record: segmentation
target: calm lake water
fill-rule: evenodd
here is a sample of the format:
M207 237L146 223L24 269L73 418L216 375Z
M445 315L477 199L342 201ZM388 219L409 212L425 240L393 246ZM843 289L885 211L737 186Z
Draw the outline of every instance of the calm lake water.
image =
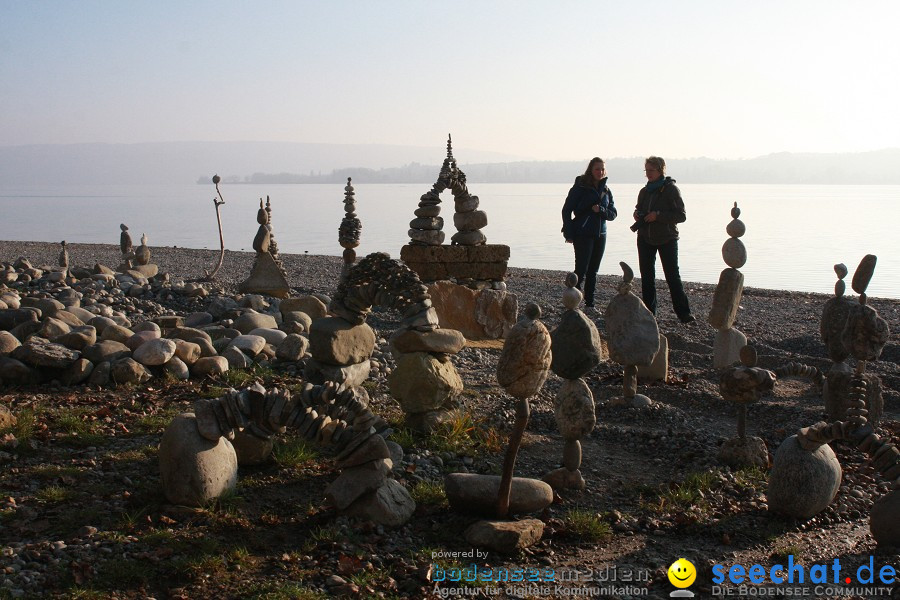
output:
M900 214L900 186L684 184L680 184L689 220L681 225L680 262L683 280L714 283L725 266L720 254L732 205L737 201L748 231L742 239L748 250L748 262L742 269L746 286L831 293L836 279L832 266L843 261L852 273L865 253L878 255L878 266L868 290L870 296L900 298L900 246L896 237ZM104 186L0 186L0 239L118 244L120 222L128 225L136 245L145 231L151 245L219 249L212 185ZM249 250L258 226L255 217L260 198L271 197L274 233L281 252L341 255L336 235L343 213L343 184L302 185L221 185L225 203L221 208L226 247L231 250ZM568 271L574 264L572 248L562 239L560 209L569 188L568 184L469 184L470 192L478 196L490 222L484 230L489 242L511 246L511 266ZM379 250L398 257L420 196L431 188L428 184L362 184L355 186L358 213L364 227L358 256ZM637 271L635 236L628 230L639 184L611 184L621 217L609 224L607 249L601 267L601 274L620 274L619 261L627 262ZM456 232L452 225L453 197L446 191L443 207L447 237Z

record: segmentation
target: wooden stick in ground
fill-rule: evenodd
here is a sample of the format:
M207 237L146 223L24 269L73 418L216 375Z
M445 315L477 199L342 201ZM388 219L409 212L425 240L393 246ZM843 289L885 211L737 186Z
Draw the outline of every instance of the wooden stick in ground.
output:
M225 247L219 207L225 203L218 186L220 179L218 175L214 175L213 179L218 197L213 199L216 212L217 222L220 241L220 254L218 263L212 273L208 273L206 279L209 280L213 280L223 264Z
M530 406L527 398L519 398L516 407L516 419L509 439L509 443L504 460L502 475L498 492L497 513L498 518L506 518L510 502L511 486L517 453L530 416Z

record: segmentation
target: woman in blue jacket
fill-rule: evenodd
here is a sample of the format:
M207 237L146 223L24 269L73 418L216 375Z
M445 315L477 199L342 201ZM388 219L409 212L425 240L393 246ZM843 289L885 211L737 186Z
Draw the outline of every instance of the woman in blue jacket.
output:
M577 287L581 289L584 281L584 300L587 308L593 308L597 274L606 244L606 221L614 220L617 214L612 195L606 184L607 180L604 160L595 156L590 161L584 174L577 177L573 186L569 192L562 211L564 237L568 243L573 243L575 255L575 273L578 279Z

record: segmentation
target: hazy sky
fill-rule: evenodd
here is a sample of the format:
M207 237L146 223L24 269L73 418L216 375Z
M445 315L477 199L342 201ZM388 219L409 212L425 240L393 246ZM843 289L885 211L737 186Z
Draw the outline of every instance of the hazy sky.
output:
M450 131L457 147L496 151L528 158L570 160L593 156L751 157L778 151L807 152L865 151L900 146L900 82L899 3L895 0L854 2L785 0L763 1L510 1L342 0L229 2L174 1L0 0L0 144L236 140L441 145Z

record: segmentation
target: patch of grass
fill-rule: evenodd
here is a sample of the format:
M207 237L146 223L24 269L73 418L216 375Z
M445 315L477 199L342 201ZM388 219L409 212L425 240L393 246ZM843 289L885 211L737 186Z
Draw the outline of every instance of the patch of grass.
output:
M39 465L32 469L31 473L33 477L43 480L49 480L64 477L77 477L83 473L78 467L65 467L53 465Z
M595 542L609 538L611 535L611 530L609 525L599 514L583 509L575 508L568 511L563 519L568 532L580 539L584 541Z
M170 404L151 414L142 416L137 422L135 429L138 433L150 434L153 433L162 433L176 416L187 410L183 405Z
M64 597L69 600L104 600L109 597L107 593L88 588L77 587L69 589ZM0 598L5 598L4 596L0 595Z
M429 481L420 481L410 489L410 494L417 504L428 505L432 505L440 507L448 506L448 500L442 483Z
M145 560L137 559L115 558L100 563L97 567L97 572L92 582L92 588L97 589L115 590L135 586L144 585L158 576L151 563Z
M251 600L326 600L329 596L323 593L308 588L298 583L292 582L278 583L280 582L270 582L256 584L247 589L245 597Z
M253 365L247 369L230 369L222 375L222 379L226 385L239 389L248 386L258 379L265 387L276 376L275 372L269 367L262 367L258 365Z
M660 492L656 502L650 503L650 508L657 512L668 512L682 510L695 506L704 507L706 503L704 496L710 492L715 481L715 475L710 472L690 473L681 483L672 485Z
M57 427L64 432L73 435L93 433L93 426L86 418L88 414L88 410L84 408L63 408L58 411L54 420Z
M0 435L10 433L15 436L19 443L16 452L27 453L31 447L29 443L32 439L34 435L35 423L35 412L31 409L25 409L16 415L16 424L12 426L4 428L0 428Z
M795 545L790 545L775 550L772 555L772 558L782 562L787 561L789 555L793 555L795 563L802 555L802 551L800 547Z
M415 447L416 441L416 437L412 430L407 428L397 427L388 437L388 439L396 443L406 450Z
M75 495L73 491L60 486L52 485L39 489L34 496L40 501L47 504L57 504L70 499Z
M302 438L298 436L292 436L281 440L276 440L273 450L273 456L275 460L280 466L287 467L300 467L318 458L319 455L315 448Z
M735 480L737 484L745 488L759 489L764 488L767 484L767 474L765 470L759 467L748 467L735 472Z

